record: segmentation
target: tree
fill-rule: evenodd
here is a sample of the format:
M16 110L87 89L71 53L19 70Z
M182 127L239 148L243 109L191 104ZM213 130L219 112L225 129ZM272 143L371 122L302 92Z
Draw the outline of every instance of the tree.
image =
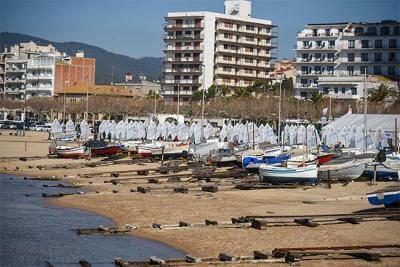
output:
M240 97L249 96L250 94L250 92L246 89L248 88L238 87L234 89L234 96L236 97Z
M312 94L311 92L311 97L309 98L315 106L316 105L320 104L326 99L326 95L320 92L313 92Z
M230 87L226 85L222 85L222 86L218 88L218 95L221 96L225 97L229 95L231 93L231 89Z
M250 92L259 93L265 92L271 89L271 86L267 81L263 80L255 80L252 85L248 86L248 89Z
M286 89L284 90L288 93L286 94L289 95L293 96L293 80L291 76L290 78L286 79L284 79L282 83L282 87Z
M217 89L215 85L212 85L208 88L207 93L205 97L207 100L215 98L217 91Z
M192 99L193 101L198 102L202 101L202 97L203 93L202 90L198 90L194 92L193 91Z
M369 95L368 100L372 102L380 102L386 99L389 95L393 88L385 84L380 84L378 88L377 89L373 89L371 90Z

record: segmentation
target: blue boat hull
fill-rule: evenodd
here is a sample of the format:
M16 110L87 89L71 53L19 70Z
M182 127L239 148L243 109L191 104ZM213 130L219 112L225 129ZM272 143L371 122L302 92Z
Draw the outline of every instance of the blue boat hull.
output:
M393 180L400 179L398 173L399 172L388 170L377 170L376 173L377 180ZM362 176L367 177L371 179L374 177L374 171L369 169L368 169L363 172Z
M379 193L367 195L368 200L370 204L375 205L385 205L385 207L389 207L396 206L400 205L400 191L396 191L398 192L389 192Z

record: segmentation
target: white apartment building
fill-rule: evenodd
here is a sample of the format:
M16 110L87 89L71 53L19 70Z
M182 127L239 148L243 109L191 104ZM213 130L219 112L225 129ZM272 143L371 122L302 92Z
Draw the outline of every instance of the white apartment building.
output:
M3 94L14 100L21 100L28 99L34 96L53 96L54 92L55 68L55 63L57 59L61 59L62 55L51 45L45 46L40 46L31 41L28 43L23 43L13 46L1 53L0 75L0 83Z
M326 93L335 98L348 99L359 99L363 97L364 87L363 77L364 73L370 75L385 76L398 82L400 74L400 22L389 20L376 23L350 23L346 22L338 23L307 24L304 30L297 34L296 57L296 65L297 77L295 94L299 97L307 97L312 92L318 91Z
M273 73L273 60L277 57L272 51L276 46L272 39L277 37L277 33L272 30L275 26L268 20L251 18L251 0L225 0L225 14L209 12L184 12L168 13L164 27L166 33L163 37L165 42L164 51L165 56L163 72L162 93L166 101L178 101L178 95L180 101L185 102L189 101L196 90L207 90L213 83L217 86L226 85L233 88L250 86L256 79L271 80L270 72Z

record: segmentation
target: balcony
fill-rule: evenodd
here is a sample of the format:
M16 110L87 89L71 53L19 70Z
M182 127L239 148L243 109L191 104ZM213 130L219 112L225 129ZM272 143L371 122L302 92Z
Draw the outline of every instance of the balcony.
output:
M255 37L254 40L246 40L246 38L242 38L244 37L240 38L239 38L238 42L243 44L258 45L258 41ZM267 46L267 45L268 44L264 45Z
M26 69L22 68L8 68L5 70L9 73L25 73L26 71Z
M250 51L246 51L243 49L239 49L238 54L247 55L253 56L257 56L258 54L256 50Z
M165 45L163 48L164 51L202 51L204 47L202 46L204 45L198 46L186 46L180 47L169 45Z
M309 83L305 84L301 83L296 83L296 88L306 88L313 89L318 88L318 84L314 83Z
M216 61L216 63L229 64L231 64L236 65L237 63L235 58L229 59L217 58Z
M184 24L166 23L164 24L164 28L167 29L192 29L204 28L204 22L200 22L202 23L190 24Z
M215 74L224 75L236 75L236 72L233 68L231 71L227 71L222 69L217 69L215 72Z
M229 53L236 54L237 52L237 50L235 49L226 49L223 47L217 47L216 51L218 52L225 53Z
M192 62L201 63L203 60L203 56L199 56L201 57L168 57L164 58L164 62Z
M237 30L237 26L235 24L229 25L224 24L226 23L219 23L217 27L217 29L222 30L230 31L234 31L236 32Z
M33 70L42 69L53 69L54 67L54 65L50 64L40 64L32 63L28 63L27 66L28 69L35 69Z
M180 35L172 35L164 34L163 37L164 40L203 40L204 38L204 34L198 34Z
M315 39L322 38L337 38L339 37L339 33L337 32L332 32L328 35L327 35L324 33L319 33L316 35L311 34L313 33L307 33L299 32L301 33L297 33L297 38L317 38Z
M224 37L224 35L221 35L216 37L216 41L220 41L225 42L235 43L237 42L237 38L236 36L228 37Z
M190 73L201 74L202 72L202 70L200 69L186 68L182 68L184 69L164 69L163 73Z
M253 67L257 67L257 62L253 61L254 62L246 62L245 60L241 60L237 63L240 65Z
M24 79L11 79L7 78L6 81L6 83L26 83L26 80Z
M53 78L53 76L51 75L27 75L27 80L52 80Z
M162 95L166 95L169 96L176 95L177 97L178 93L178 90L164 90L162 93ZM192 96L193 94L194 93L190 90L179 90L179 95L182 96Z
M173 79L169 80L163 80L163 83L166 84L182 85L195 84L202 84L202 79Z

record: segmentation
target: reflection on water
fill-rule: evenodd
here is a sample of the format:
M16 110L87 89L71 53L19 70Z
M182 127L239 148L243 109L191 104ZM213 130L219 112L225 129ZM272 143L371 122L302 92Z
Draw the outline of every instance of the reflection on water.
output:
M1 259L0 266L46 266L46 262L50 262L56 266L79 266L78 262L80 258L85 258L95 266L114 266L113 262L114 258L119 257L131 260L144 260L154 255L163 258L172 258L183 257L182 253L168 246L158 242L127 236L92 236L78 235L72 230L79 228L93 228L100 224L111 226L113 221L94 214L72 209L55 207L43 204L41 193L55 194L61 192L68 193L77 191L77 189L61 188L51 188L43 187L43 184L53 185L59 182L25 180L21 177L14 177L0 174L0 253Z

